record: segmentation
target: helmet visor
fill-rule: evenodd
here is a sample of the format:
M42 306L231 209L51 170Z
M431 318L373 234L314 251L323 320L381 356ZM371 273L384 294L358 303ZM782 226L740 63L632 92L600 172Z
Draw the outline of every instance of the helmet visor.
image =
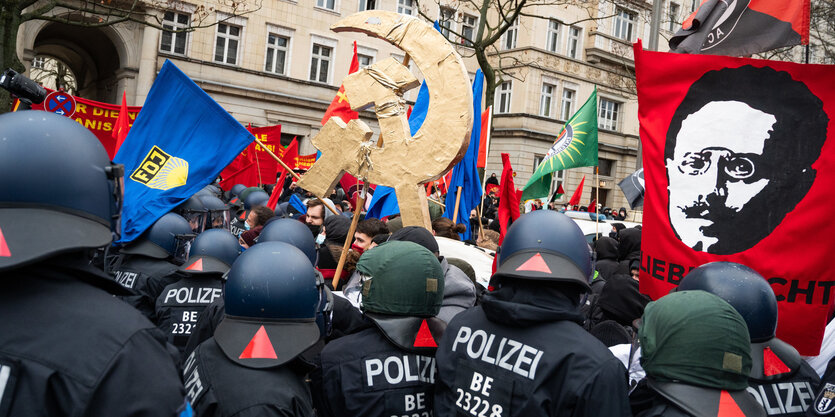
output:
M225 209L223 210L211 210L209 216L209 222L206 227L206 229L221 229L226 230L231 232L231 214L229 209Z
M191 227L193 232L196 234L202 233L206 228L206 224L207 212L203 210L183 210L182 215L189 223Z

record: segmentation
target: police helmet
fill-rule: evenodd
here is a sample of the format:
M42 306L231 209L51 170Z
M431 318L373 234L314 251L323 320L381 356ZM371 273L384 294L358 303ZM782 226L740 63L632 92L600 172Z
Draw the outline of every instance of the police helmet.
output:
M249 194L244 200L244 207L246 210L250 210L255 207L260 206L266 206L269 200L269 196L266 192L262 191L255 191Z
M191 244L195 236L189 223L185 218L174 213L166 213L138 238L123 248L122 253L142 255L160 259L172 258L176 263L181 264L187 259Z
M240 201L245 201L248 196L252 193L258 191L263 191L261 192L265 191L259 187L248 187L240 192L238 195Z
M43 111L23 111L0 115L0 270L20 267L48 256L84 248L96 248L108 245L120 232L120 217L124 167L120 164L113 164L98 139L89 131L71 119Z
M199 197L201 202L209 213L207 220L206 228L216 228L230 230L231 219L232 217L229 206L217 197L213 195L203 195Z
M183 202L172 211L186 219L191 226L193 232L198 234L202 232L206 227L207 210L197 194L195 194Z
M247 188L245 185L241 184L236 184L231 188L230 192L234 195L239 196L241 192Z
M317 252L314 238L309 229L302 223L296 220L276 218L267 222L258 238L258 243L267 242L283 242L291 244L302 251L313 265L316 265L317 257Z
M314 345L322 335L315 321L323 294L316 271L305 255L298 249L289 244L281 242L268 242L258 244L247 250L235 261L227 276L224 295L226 315L220 323L213 337L229 359L241 365L253 368L266 368L284 364Z
M578 284L588 292L594 271L589 247L582 232L576 224L564 214L549 210L539 210L524 215L512 224L505 237L498 256L498 267L494 277L498 279L523 279Z
M191 246L188 261L180 267L181 271L191 274L218 273L224 274L229 271L230 267L241 253L241 248L237 240L229 231L220 229L209 229L198 235Z
M744 265L731 262L710 262L690 271L681 281L676 291L695 290L703 290L714 294L723 299L736 309L746 322L752 342L762 342L773 338L776 333L778 310L776 296L768 283L762 276L752 269Z

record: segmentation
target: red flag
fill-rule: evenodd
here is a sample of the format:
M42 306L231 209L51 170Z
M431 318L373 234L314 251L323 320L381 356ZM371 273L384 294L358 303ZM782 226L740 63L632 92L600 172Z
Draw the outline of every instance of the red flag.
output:
M230 172L227 176L222 176L222 180L219 184L220 188L224 190L230 190L235 184L242 184L248 187L257 185L257 176L254 163L250 162L247 162L235 171Z
M588 211L589 212L595 213L597 212L596 207L596 199L592 199L589 206Z
M584 180L585 182L585 177L584 175L581 181L581 182L573 194L568 203L571 207L572 206L579 204L583 190Z
M290 174L283 166L279 168L279 172L276 184L268 201L267 205L270 209L275 210L279 199L283 191L283 187L285 176ZM285 164L291 168L295 168L298 155L298 146L297 139L295 136L286 149L282 149L280 158Z
M835 271L831 268L832 244L827 244L835 234L835 222L820 220L831 217L832 193L835 181L835 66L713 56L646 52L636 43L635 54L645 186L640 289L654 300L670 292L690 269L712 261L736 262L754 269L768 281L778 300L777 336L796 348L803 355L817 355L835 292L825 290L835 283Z
M116 141L114 152L114 156L116 154L127 136L129 131L129 114L126 102L126 94L123 90L123 98L118 117L114 125L112 136Z
M352 209L355 208L358 199L360 195L363 182L358 179L349 173L345 172L339 182L341 186L345 193L345 197L351 205Z
M519 204L520 206L520 194L516 189L513 179L513 170L507 153L501 153L503 168L500 184L500 192L498 212L498 219L500 226L499 246L502 244L510 220L515 221L520 215Z
M344 92L344 86L340 86L338 92L332 101L321 121L323 126L331 117L336 116L340 117L346 124L349 120L358 119L358 113L352 110L348 102ZM353 47L353 55L349 70L349 74L356 72L359 68L357 49L357 45L355 40Z
M488 106L481 115L481 134L479 146L479 150L477 164L477 168L485 168L486 164L486 159L489 145L490 129L490 115L492 110L492 106Z
M278 162L263 148L265 147L278 156L281 157L280 151L281 147L280 141L281 135L281 125L257 127L254 128L249 126L246 128L260 143L254 141L254 152L248 156L257 164L259 184L272 184L276 179L276 175L280 171Z

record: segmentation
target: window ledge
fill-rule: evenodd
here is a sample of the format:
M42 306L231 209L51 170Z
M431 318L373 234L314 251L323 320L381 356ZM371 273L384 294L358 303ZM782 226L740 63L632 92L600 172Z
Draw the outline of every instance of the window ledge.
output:
M315 10L330 14L337 16L341 16L341 13L336 11L336 10L326 8L318 6L314 6L314 10ZM294 4L296 2L290 1Z

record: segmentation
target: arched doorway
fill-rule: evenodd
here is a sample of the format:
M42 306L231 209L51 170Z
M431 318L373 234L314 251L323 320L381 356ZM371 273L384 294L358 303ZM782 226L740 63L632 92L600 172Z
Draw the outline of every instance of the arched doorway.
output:
M110 38L100 29L75 26L59 23L48 23L38 33L34 42L34 50L36 57L50 57L64 64L70 72L74 75L77 86L76 95L98 101L114 103L121 95L117 87L118 82L117 73L120 67L119 53Z

